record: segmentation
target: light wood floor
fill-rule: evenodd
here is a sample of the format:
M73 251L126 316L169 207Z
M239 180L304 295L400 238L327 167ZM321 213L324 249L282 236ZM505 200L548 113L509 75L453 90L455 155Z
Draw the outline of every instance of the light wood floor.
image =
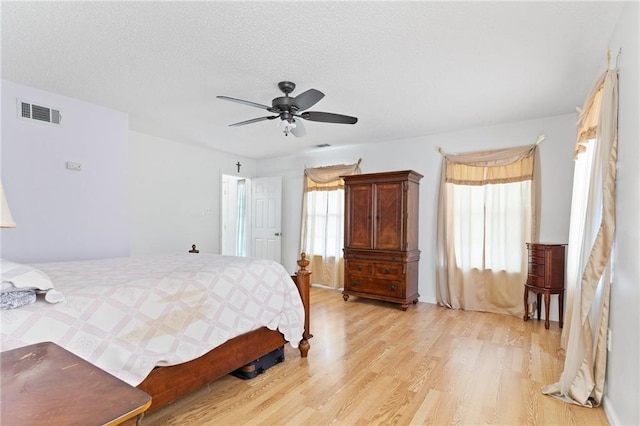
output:
M144 418L143 425L259 424L274 425L320 425L327 424L350 425L405 424L608 425L603 408L590 409L567 404L540 393L540 386L558 381L561 370L560 330L555 322L545 331L543 321L528 321L503 315L451 310L422 302L404 312L394 305L352 297L344 303L340 292L312 287L311 348L308 359L301 359L298 351L286 346L286 360L252 380L245 381L228 376Z

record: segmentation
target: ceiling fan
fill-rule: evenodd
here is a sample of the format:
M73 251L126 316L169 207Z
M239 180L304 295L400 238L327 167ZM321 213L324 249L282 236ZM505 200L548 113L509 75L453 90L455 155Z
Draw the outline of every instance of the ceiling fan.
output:
M299 118L311 121L331 123L350 124L356 124L358 119L355 117L332 113L313 111L304 111L314 105L325 96L323 93L315 89L310 89L294 97L288 96L296 87L295 83L287 81L283 81L277 84L279 88L285 95L272 100L272 106L263 105L249 101L223 96L216 96L220 99L235 102L254 107L266 110L277 115L256 118L228 125L231 127L235 127L267 120L280 119L286 137L290 133L297 137L301 137L305 135L306 131L302 122Z

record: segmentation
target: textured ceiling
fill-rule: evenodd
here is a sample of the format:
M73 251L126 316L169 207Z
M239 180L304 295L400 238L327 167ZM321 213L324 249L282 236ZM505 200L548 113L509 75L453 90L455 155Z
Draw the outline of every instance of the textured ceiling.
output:
M602 63L609 39L624 4L611 2L325 2L314 1L228 2L2 2L2 78L127 112L133 130L179 141L199 144L257 159L297 153L325 143L335 146L379 142L572 112L582 102ZM307 137L285 136L273 120L231 129L228 124L267 115L266 111L216 99L219 94L269 105L272 99L281 95L276 84L285 79L298 84L293 95L314 87L327 96L309 110L340 113L359 117L356 126L304 121Z

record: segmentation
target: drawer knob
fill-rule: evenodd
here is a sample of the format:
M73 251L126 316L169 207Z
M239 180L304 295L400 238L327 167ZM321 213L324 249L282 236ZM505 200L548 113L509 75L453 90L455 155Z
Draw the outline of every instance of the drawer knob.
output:
M397 290L397 286L393 285L391 285L390 288L391 291L395 291Z
M356 280L352 281L352 286L354 286L354 287L359 285L358 281L354 281Z
M361 270L363 269L361 265L359 265L359 267L358 265L356 269L359 271L363 271Z
M390 274L391 272L391 270L389 268L385 268L383 272L385 274Z

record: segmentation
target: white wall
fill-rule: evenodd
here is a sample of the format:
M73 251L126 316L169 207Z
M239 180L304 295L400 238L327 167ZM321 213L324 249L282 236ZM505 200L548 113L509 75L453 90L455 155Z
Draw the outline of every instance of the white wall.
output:
M2 80L1 149L2 180L17 228L0 230L1 257L20 262L34 262L124 256L129 254L128 179L128 116L121 112ZM61 110L64 125L60 127L17 118L17 98ZM82 171L66 170L67 161L82 163Z
M130 175L131 255L138 255L187 252L194 243L203 252L220 253L220 199L222 174L237 175L236 162L242 163L241 172L243 176L252 176L255 170L255 160L234 156L207 148L164 139L132 131L130 135L130 148L131 168Z
M620 47L622 51L618 62L619 68L619 134L616 206L616 230L614 254L614 271L611 289L609 326L612 340L607 362L608 366L604 405L608 416L613 424L628 425L640 425L640 336L640 269L639 265L640 241L639 225L640 199L640 129L639 122L640 112L639 97L640 91L639 22L640 10L638 2L629 2L611 39L609 45L614 57Z
M303 170L305 166L310 167L342 163L352 163L362 158L361 168L363 173L412 169L424 175L420 183L420 223L419 238L421 251L419 292L421 301L435 303L435 261L437 202L441 156L436 148L441 147L447 152L463 152L522 145L534 143L540 133L546 133L546 139L540 145L542 184L541 232L539 240L547 242L567 242L568 236L573 169L573 155L576 114L558 116L510 124L376 144L367 146L362 145L346 148L332 148L314 151L298 156L258 161L258 175L271 175L280 174L284 176L283 194L284 212L283 222L288 229L283 229L283 264L289 269L295 269L295 261L298 255ZM552 299L552 319L558 319L557 299Z

